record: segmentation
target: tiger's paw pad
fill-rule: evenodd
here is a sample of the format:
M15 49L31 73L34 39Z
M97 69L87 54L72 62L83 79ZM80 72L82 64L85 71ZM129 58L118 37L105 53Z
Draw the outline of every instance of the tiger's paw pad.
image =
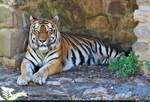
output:
M48 77L44 77L42 73L39 72L35 73L32 77L32 81L41 85L45 83L46 82L46 78Z
M19 76L17 80L17 84L20 85L27 85L30 80L31 82L31 76L24 76L26 77L23 76Z

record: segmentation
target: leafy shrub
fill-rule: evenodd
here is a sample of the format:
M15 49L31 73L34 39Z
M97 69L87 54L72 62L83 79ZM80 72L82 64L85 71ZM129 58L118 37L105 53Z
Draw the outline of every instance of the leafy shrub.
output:
M107 67L112 70L116 70L117 68L116 74L120 75L118 76L121 77L123 79L124 79L132 75L135 75L140 74L140 66L142 66L142 63L138 63L138 61L139 55L135 55L135 53L134 52L130 52L129 56L128 57L122 56L121 57L121 58L110 65Z

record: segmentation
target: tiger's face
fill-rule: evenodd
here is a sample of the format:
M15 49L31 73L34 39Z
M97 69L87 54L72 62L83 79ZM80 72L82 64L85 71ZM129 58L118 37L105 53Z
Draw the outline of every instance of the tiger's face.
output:
M58 20L58 16L56 16L51 20L36 19L32 17L30 17L31 22L30 31L29 40L29 44L30 44L32 48L43 51L46 51L54 48L58 42L58 29L56 24Z

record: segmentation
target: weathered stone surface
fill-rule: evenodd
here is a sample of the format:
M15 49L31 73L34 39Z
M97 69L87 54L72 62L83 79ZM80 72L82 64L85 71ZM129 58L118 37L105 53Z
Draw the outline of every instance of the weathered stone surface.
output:
M12 28L12 27L15 28L20 28L25 26L26 25L23 16L24 18L24 14L19 11L18 11L11 7L7 5L1 4L0 5L0 9L1 13L0 18L0 28L9 28L7 27Z
M139 69L141 69L141 71L143 71L145 76L150 76L150 72L147 67L148 66L143 66ZM143 60L150 61L150 57L145 57L143 58L140 59Z
M102 97L98 96L94 98L90 98L90 100L102 100Z
M103 4L103 0L92 0L94 1L88 0L79 0L76 2L78 2L80 6L87 14L95 16L93 15L95 15L99 13L102 13L104 10Z
M84 82L88 81L84 78L77 78L72 81L74 82Z
M124 15L126 11L125 8L125 6L119 1L114 1L110 3L108 10L108 12L115 16L122 15Z
M126 93L127 94L123 93L115 94L117 95L113 98L118 100L125 99L129 98L132 94L131 92L130 92Z
M93 98L90 98L90 100L113 100L113 96L112 95L104 94L102 95L104 96L97 96Z
M132 44L132 43L136 40L132 38L136 37L131 33L123 30L119 32L118 37L120 39L116 39L118 40L118 42L122 43L122 41L127 42Z
M134 89L133 94L143 96L149 94L150 94L150 88L138 87L134 87L135 91ZM136 88L136 89L135 90L135 88Z
M139 5L138 7L141 12L141 10L148 11L150 10L150 7L148 6Z
M115 84L117 82L115 80L111 79L111 81L108 77L108 79L103 78L97 79L98 78L94 79L93 78L93 82L101 84L110 83L111 84Z
M115 87L115 92L119 94L122 93L123 93L124 96L126 93L127 96L131 96L131 94L143 96L147 94L150 94L150 88L146 87L147 88L139 86L135 86L130 84L126 85L128 84L123 84L120 86ZM129 91L132 90L132 92Z
M100 67L93 67L93 69L89 69L84 67L82 69L78 70L72 70L60 73L52 76L47 79L47 83L51 83L49 84L45 84L41 85L35 84L32 82L28 83L30 84L26 86L18 86L16 82L18 77L20 74L20 72L13 69L7 68L3 66L0 66L0 76L1 74L0 81L0 86L14 89L14 93L25 91L23 92L27 93L27 97L21 97L22 100L118 100L123 99L127 100L131 99L134 100L138 100L142 97L149 97L150 91L150 87L149 89L150 84L149 77L143 76L139 76L130 78L124 82L120 81L120 79L114 78L111 73L107 72L108 68ZM84 79L88 81L88 83L86 82L62 81L64 80L59 81L58 79L62 77L63 75L63 79L76 79L78 75L79 80L80 79ZM97 83L93 81L93 76L95 80L102 79L106 81L103 83ZM2 89L0 87L0 97L4 98ZM99 73L92 74L90 74L94 71ZM79 76L79 73L83 74L85 76ZM115 80L112 82L108 82L112 80ZM143 85L138 85L141 84L141 80ZM87 69L89 73L86 73ZM58 84L60 81L61 85ZM95 77L96 74L98 77ZM104 75L102 76L102 72ZM105 75L109 74L109 76ZM98 76L100 74L101 76ZM91 77L88 76L90 75Z
M137 24L139 25L135 27L134 32L137 37L138 37L138 39L146 41L144 42L149 42L150 40L149 41L150 37L150 32L149 34L150 30L150 26L149 28L150 24L146 24L140 23L141 24Z
M113 96L108 94L104 94L102 98L102 100L113 100Z
M47 81L47 83L45 84L50 85L60 85L62 84L58 81Z
M107 93L107 89L106 89L103 87L97 87L99 88L96 88L92 89L94 88L90 89L86 89L83 93L83 95L86 95L84 96L89 95L95 95L106 94Z
M137 38L137 42L136 42L132 45L133 51L135 51L136 54L140 55L140 56L139 60L142 61L149 61L150 63L150 53L149 55L150 49L149 50L150 46L150 22L149 17L150 19L150 0L137 0L137 3L139 7L139 9L135 10L134 15L134 19L137 21L139 21L138 27L137 25L134 29L134 32L138 39ZM145 75L149 75L150 72L148 70L145 65L141 67L141 69L144 73Z
M95 28L99 29L106 28L108 25L108 20L106 16L96 16L98 17L93 17L95 18L91 19L87 22L86 23L87 28L90 29L90 28L97 29Z
M1 13L0 18L0 51L0 56L1 58L0 63L1 63L10 67L18 67L20 64L20 60L21 62L22 56L20 59L20 54L25 51L25 48L27 43L28 35L24 32L26 32L24 27L26 27L26 23L24 17L24 13L20 12L22 11L17 10L14 8L10 6L4 4L0 4L0 9ZM7 0L2 2L12 5L20 5L21 2L14 0ZM14 4L16 2L19 4ZM10 4L11 3L13 4Z
M27 39L27 35L23 32L19 31L16 29L1 29L0 32L0 50L1 48L0 52L0 56L12 57L19 53L24 51L25 49Z
M148 51L142 52L136 51L135 53L136 55L140 55L139 59L137 60L144 61L150 61L150 57L149 50Z
M45 89L43 88L38 90L38 91L37 88L35 88L31 90L28 90L28 94L29 96L41 96L41 93L42 93L42 96L66 97L68 94L65 94L62 89L56 90L55 88L53 89L46 87ZM35 90L34 89L35 89ZM34 90L34 91L33 90Z
M1 13L0 18L0 27L11 27L15 25L13 21L14 14L12 13L16 10L15 9L10 7L6 5L0 5L0 9Z
M150 0L136 0L136 1L138 5L149 6L150 4Z
M11 68L15 68L20 67L21 62L24 57L24 54L26 53L21 53L23 54L19 54L11 58L4 57L0 57L0 63Z
M27 2L27 0L2 0L3 2L4 3L9 5L18 6L25 5Z
M72 78L60 77L62 78L56 79L59 80L61 82L67 81L72 82Z
M136 51L142 52L150 50L149 49L149 44L145 42L140 41L142 42L140 42L139 41L135 42L132 46L133 50Z
M140 10L135 10L134 15L134 19L137 21L144 22L145 23L150 22L150 18L149 20L150 16L150 10L148 11L149 10L144 10L138 9ZM142 7L142 9L143 9L143 8Z
M13 34L10 34L15 32L13 31L0 30L0 50L1 48L0 52L0 56L11 56L11 35Z
M144 85L143 81L137 78L137 79L134 80L138 87L139 86L144 86Z

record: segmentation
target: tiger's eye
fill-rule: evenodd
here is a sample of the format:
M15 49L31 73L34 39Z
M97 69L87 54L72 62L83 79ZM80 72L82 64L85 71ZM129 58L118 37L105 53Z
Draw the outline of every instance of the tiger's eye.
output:
M53 41L54 39L54 37L51 37L50 40Z
M53 32L53 29L51 27L50 32Z

